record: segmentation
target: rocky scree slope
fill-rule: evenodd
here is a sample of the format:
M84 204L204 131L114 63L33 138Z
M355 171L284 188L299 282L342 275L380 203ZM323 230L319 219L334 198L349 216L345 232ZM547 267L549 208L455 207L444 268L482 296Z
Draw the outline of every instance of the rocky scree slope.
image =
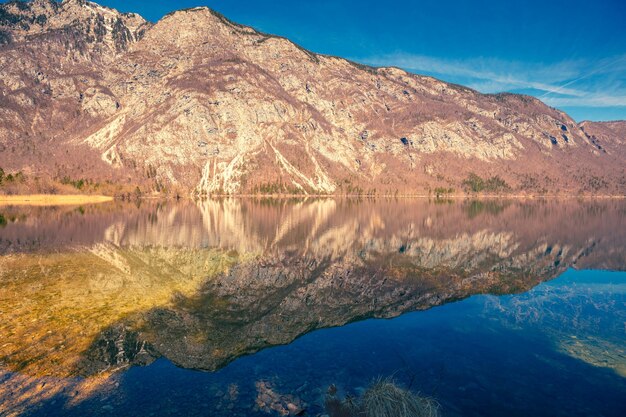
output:
M567 115L531 97L508 94L487 95L462 87L394 68L370 68L339 58L312 53L281 37L269 35L232 22L206 7L174 12L153 25L135 14L125 14L82 0L35 0L0 4L0 167L40 177L72 177L137 185L144 191L176 191L199 194L283 193L306 194L427 194L435 189L483 191L465 182L470 173L497 180L483 190L490 192L625 194L626 190L624 121L608 124L585 122L579 125Z

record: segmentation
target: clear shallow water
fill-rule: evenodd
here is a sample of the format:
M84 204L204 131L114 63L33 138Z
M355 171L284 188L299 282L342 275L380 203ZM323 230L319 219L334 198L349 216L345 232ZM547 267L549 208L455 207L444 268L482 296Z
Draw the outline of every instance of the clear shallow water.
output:
M88 207L81 210L5 209L6 217L16 219L0 230L2 248L0 305L2 314L2 412L12 415L276 415L290 403L297 403L310 415L324 414L323 401L328 385L336 384L340 395L358 395L375 377L392 375L400 384L439 400L443 416L472 415L623 415L626 410L626 274L599 269L624 269L624 202L455 203L442 205L421 201L351 201L263 202L231 200L199 204ZM269 396L275 410L265 408Z

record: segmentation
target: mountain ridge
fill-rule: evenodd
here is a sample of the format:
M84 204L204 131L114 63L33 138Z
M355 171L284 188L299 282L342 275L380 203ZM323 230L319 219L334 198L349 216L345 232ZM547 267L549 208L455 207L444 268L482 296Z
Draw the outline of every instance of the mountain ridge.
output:
M81 178L90 184L117 184L117 189L138 187L144 192L172 192L192 194L415 194L473 192L537 194L558 192L568 194L626 194L624 163L625 131L617 121L610 127L592 122L576 123L571 117L533 97L506 93L488 94L391 67L370 67L338 57L314 53L283 37L267 34L234 22L206 6L172 12L153 24L133 13L123 13L82 0L36 0L28 3L11 2L0 5L0 33L10 33L0 50L0 167L45 179ZM473 187L477 177L490 188Z

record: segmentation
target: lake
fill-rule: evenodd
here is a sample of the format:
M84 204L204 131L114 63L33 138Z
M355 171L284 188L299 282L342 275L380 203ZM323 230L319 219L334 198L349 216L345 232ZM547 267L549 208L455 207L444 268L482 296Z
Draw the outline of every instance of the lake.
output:
M163 201L117 202L76 207L0 207L0 416L234 416L327 415L327 396L357 400L374 380L391 377L399 386L439 402L441 416L625 416L626 404L626 200L525 200L327 199L232 199L198 201Z

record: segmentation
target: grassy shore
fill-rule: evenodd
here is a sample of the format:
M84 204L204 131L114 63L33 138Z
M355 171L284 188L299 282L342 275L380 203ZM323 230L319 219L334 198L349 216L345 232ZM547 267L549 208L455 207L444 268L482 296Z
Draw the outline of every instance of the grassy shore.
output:
M38 194L34 194L32 195L0 195L0 206L13 205L49 206L92 204L113 201L113 197L100 195L60 195Z

